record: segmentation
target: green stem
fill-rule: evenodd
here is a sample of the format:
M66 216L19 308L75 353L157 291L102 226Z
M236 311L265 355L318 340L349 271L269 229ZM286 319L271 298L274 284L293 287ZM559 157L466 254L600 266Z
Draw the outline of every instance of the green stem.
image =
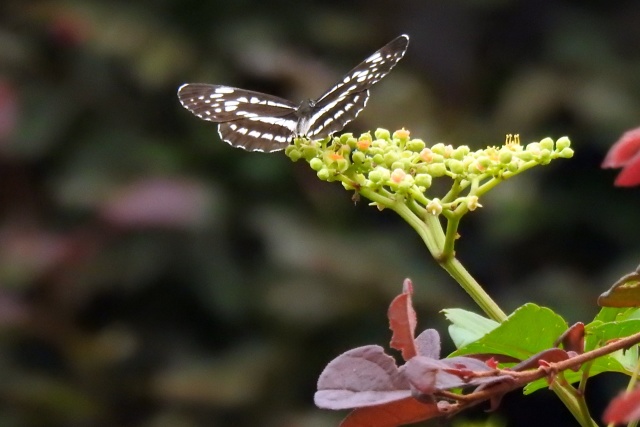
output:
M583 395L578 395L574 392L575 390L569 384L563 385L556 381L552 384L551 388L569 410L582 427L598 427L597 423L591 418Z
M462 287L471 297L474 301L484 312L490 318L498 322L502 322L508 317L484 290L481 286L468 272L456 258L452 257L441 261L440 264Z

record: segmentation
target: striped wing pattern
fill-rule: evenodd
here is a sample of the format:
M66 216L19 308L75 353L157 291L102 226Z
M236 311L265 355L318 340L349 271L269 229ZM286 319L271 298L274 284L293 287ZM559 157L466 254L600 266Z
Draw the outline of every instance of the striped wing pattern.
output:
M221 85L199 84L183 84L178 91L178 97L183 106L201 119L219 123L218 131L221 138L233 146L239 147L252 151L270 152L284 149L294 137L301 136L316 140L323 139L340 130L357 116L366 105L369 95L369 88L387 75L403 56L407 49L409 38L405 35L401 35L374 53L344 76L339 82L315 101L308 100L295 104L285 99L262 93Z

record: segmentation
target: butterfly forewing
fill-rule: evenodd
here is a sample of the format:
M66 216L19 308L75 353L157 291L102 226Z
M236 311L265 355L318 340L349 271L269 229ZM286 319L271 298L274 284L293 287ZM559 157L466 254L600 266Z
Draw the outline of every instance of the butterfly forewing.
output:
M201 119L219 123L219 136L231 145L253 151L263 151L268 152L280 150L286 147L293 137L300 136L312 139L323 139L340 130L357 116L367 103L370 87L386 76L404 55L408 45L408 36L402 35L393 40L370 56L344 76L337 84L327 91L316 101L304 101L298 105L284 99L266 94L220 85L198 84L185 84L178 89L178 96L183 106Z
M183 106L194 114L202 119L215 122L224 122L247 117L266 116L273 116L278 117L295 112L296 105L285 99L262 93L220 85L198 84L185 84L178 89L178 97Z
M321 96L316 102L316 107L320 108L337 98L366 90L386 76L397 63L404 55L408 46L409 37L405 35L401 35L393 40L370 56L342 77L341 81Z
M309 129L305 134L311 139L323 139L344 128L346 124L354 119L364 108L367 102L369 95L369 90L355 93L338 98L323 108L315 112L309 122ZM336 108L339 104L340 108Z

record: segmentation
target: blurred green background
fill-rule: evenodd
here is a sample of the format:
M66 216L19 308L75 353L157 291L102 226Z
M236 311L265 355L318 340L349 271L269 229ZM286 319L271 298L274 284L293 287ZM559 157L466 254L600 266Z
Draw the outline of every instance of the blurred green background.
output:
M266 92L294 100L317 97L360 61L401 32L412 36L407 54L390 75L373 88L368 107L346 130L356 133L381 127L406 128L429 144L440 142L477 147L502 144L506 133L519 133L523 144L546 137L571 136L576 156L536 169L497 187L462 224L457 256L508 312L529 300L555 309L571 322L588 321L598 311L594 299L618 277L636 267L640 253L639 190L613 188L615 172L598 169L606 151L621 133L640 124L640 2L463 0L275 1L238 0L42 1L3 0L0 13L0 427L110 426L153 427L230 426L334 427L345 414L318 410L313 405L314 384L324 365L341 352L363 344L389 344L386 308L406 277L413 278L420 330L436 326L443 336L445 352L453 349L440 310L451 306L477 310L449 276L438 269L414 232L391 213L353 202L339 184L321 183L303 162L293 164L282 154L247 153L219 141L215 126L197 119L180 106L175 91L184 82L218 83ZM543 407L547 427L575 424L549 391L541 391L523 400L516 392L506 397L498 413L512 425L537 425ZM588 395L596 417L623 379L609 376L596 380ZM482 411L465 415L484 418Z

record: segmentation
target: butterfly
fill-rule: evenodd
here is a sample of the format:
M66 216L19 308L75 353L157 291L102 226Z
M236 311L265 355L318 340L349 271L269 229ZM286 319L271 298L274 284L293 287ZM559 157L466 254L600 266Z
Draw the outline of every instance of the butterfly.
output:
M297 104L282 98L258 92L221 85L197 83L188 83L181 86L178 91L178 97L183 107L201 119L217 123L220 137L231 145L251 151L273 152L286 148L294 137L305 137L312 140L323 139L342 129L363 110L369 97L369 88L386 76L404 55L408 47L409 37L402 34L375 52L346 74L332 87L316 100L304 100Z

